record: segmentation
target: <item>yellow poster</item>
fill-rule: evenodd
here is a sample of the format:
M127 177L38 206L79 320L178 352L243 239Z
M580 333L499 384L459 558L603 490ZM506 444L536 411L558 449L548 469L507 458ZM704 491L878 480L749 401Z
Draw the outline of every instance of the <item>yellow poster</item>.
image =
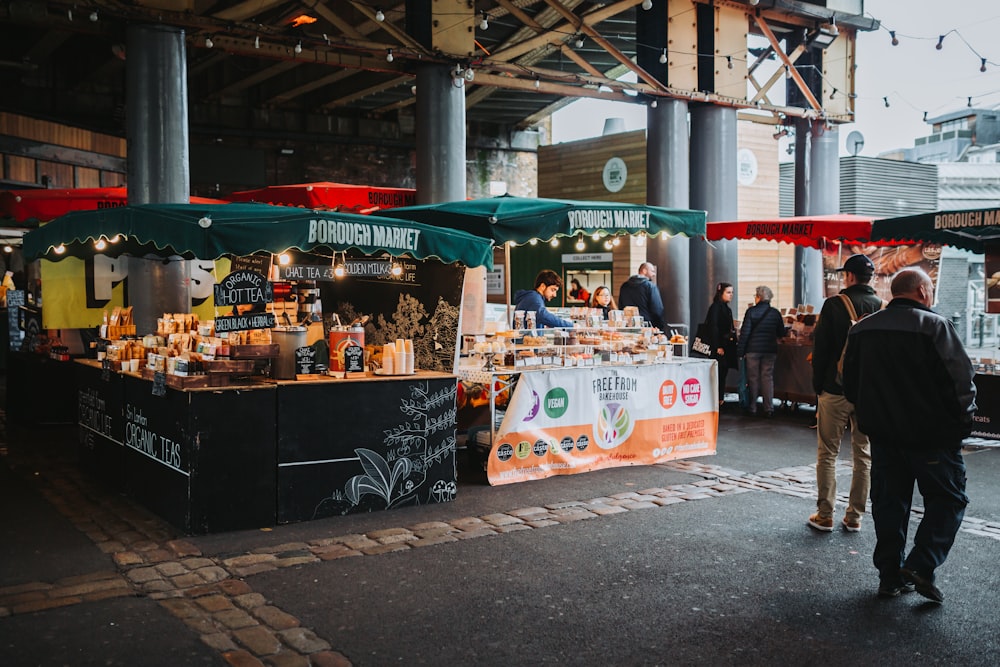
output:
M43 327L47 329L85 329L100 326L105 310L109 312L116 306L126 305L125 282L127 275L127 258L115 259L98 255L85 260L69 257L57 262L41 260L42 301ZM213 288L218 277L228 275L230 266L230 259L223 258L216 260L194 260L189 263L190 272L191 312L196 313L200 320L211 320L215 316Z

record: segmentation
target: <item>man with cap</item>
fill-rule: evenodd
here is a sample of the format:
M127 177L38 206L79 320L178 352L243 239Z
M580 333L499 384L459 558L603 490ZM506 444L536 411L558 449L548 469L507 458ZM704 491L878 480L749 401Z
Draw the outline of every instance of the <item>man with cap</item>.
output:
M813 386L817 394L817 511L808 518L808 525L818 531L833 532L836 495L836 464L845 429L850 426L853 469L848 503L841 525L848 532L859 532L869 492L871 460L869 437L859 431L854 406L846 399L840 382L838 366L854 317L861 318L882 309L884 303L869 284L876 268L870 258L862 254L854 254L837 271L843 273L846 286L839 295L825 299L814 333L814 347L812 355ZM855 316L851 315L841 295L847 296L854 308Z

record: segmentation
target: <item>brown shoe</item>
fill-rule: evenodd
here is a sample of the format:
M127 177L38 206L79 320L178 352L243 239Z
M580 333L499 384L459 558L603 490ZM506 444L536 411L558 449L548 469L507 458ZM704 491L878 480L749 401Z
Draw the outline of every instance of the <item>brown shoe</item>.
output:
M816 530L824 532L833 532L833 521L832 517L821 517L817 512L809 517L807 522L810 527Z
M861 523L860 519L849 520L846 515L842 521L842 526L845 531L850 532L860 532L861 528Z

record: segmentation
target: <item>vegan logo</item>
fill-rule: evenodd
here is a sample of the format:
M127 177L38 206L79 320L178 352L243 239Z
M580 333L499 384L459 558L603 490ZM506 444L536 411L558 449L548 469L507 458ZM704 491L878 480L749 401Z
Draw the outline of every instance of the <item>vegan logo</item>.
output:
M603 405L597 420L595 437L596 443L601 449L613 449L622 444L632 433L634 423L625 405L618 403L608 403Z
M560 387L556 387L547 392L544 399L543 406L545 412L548 417L555 419L562 417L568 409L568 395L565 389Z

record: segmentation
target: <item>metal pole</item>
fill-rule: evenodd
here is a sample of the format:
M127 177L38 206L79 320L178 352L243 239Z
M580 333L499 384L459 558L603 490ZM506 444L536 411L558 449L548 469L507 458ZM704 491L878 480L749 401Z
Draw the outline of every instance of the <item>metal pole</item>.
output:
M418 205L463 200L466 196L466 136L464 78L451 76L453 72L449 66L435 65L426 65L417 70L416 124L416 198Z

